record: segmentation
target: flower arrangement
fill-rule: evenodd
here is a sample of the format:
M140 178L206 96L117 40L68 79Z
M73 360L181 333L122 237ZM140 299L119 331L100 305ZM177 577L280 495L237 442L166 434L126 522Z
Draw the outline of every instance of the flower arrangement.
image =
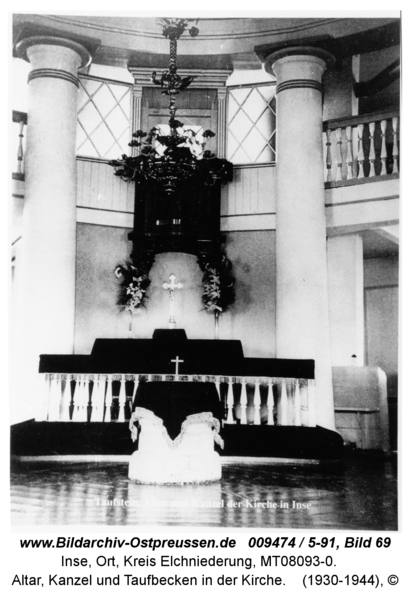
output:
M126 260L124 265L117 265L114 271L115 276L120 280L118 293L117 304L122 310L128 311L131 315L139 308L144 307L147 300L147 290L150 284L150 280L148 277L148 267L143 262L139 265L135 265Z
M225 254L222 253L218 259L203 265L204 274L202 279L203 287L202 302L206 311L215 314L217 317L227 310L235 301L235 281L232 264Z
M210 151L205 149L208 140L215 136L215 133L210 130L206 130L202 132L203 142L199 141L200 134L192 129L186 128L182 122L174 118L170 120L170 130L169 134L163 133L160 127L154 127L147 133L141 130L139 130L132 134L133 139L128 145L132 147L141 147L141 155L157 159L163 155L166 157L170 156L180 158L191 158L191 155L198 157L202 156L209 159L215 157ZM141 156L138 161L144 160ZM125 166L130 166L127 162ZM159 149L156 144L160 145Z
M115 174L125 181L135 181L138 186L144 186L151 182L158 182L167 194L171 195L175 193L189 181L194 181L200 185L212 186L219 181L226 181L232 178L232 164L224 159L219 159L209 150L205 150L206 142L215 135L210 129L203 132L201 142L199 133L189 128L184 128L183 123L172 117L169 121L170 130L169 134L164 134L160 127L154 127L147 133L141 130L135 132L129 146L140 148L139 154L135 156L122 155L120 159L108 163L115 168Z

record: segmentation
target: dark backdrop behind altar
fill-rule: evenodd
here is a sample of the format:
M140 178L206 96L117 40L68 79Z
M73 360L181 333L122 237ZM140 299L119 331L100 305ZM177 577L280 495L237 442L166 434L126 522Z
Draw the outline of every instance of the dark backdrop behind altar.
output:
M116 304L117 282L113 272L116 265L129 257L131 246L127 238L128 229L123 228L77 223L76 298L75 353L89 353L96 337L116 338L127 337L129 319L127 314L120 312ZM233 309L222 317L220 327L220 339L241 339L246 356L263 357L275 357L275 231L270 231L229 232L226 236L226 250L235 267L237 299ZM175 315L178 326L185 329L189 338L213 339L214 333L214 318L202 310L201 300L202 284L202 273L194 256L180 253L164 253L157 256L150 275L152 281L148 306L133 318L134 336L151 338L154 328L167 327L169 312L168 294L160 287L173 272L184 285L183 291L176 291Z

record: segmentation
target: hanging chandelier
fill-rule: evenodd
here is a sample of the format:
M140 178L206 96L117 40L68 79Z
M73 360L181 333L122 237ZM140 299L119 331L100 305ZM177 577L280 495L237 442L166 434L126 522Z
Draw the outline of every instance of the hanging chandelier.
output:
M139 186L146 186L154 183L160 186L167 195L173 195L188 185L199 185L212 186L232 179L232 164L226 160L218 158L206 148L207 141L216 135L210 130L200 132L188 127L174 117L177 110L175 97L189 86L196 77L190 76L181 78L177 71L177 41L185 31L189 21L185 19L159 19L164 37L170 40L170 50L169 67L158 80L155 70L151 78L154 84L160 86L162 94L169 96L169 112L168 131L164 132L157 125L147 133L141 130L134 132L129 146L139 148L137 156L122 155L121 159L111 161L110 165L115 168L115 175L126 181L134 181ZM191 37L198 36L199 30L193 25L188 31Z

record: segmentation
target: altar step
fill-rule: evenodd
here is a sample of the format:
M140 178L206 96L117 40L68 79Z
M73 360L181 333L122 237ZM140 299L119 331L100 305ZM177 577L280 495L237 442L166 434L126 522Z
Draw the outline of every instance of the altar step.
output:
M11 426L11 455L15 457L37 457L67 455L130 455L137 448L131 439L128 423L124 423L38 422L31 420ZM340 459L343 452L343 441L338 433L319 427L224 425L221 432L224 442L223 456L248 457L267 457L307 459Z
M334 459L341 458L343 451L343 440L338 433L318 426L314 427L282 426L227 425L225 425L221 433L224 440L224 449L221 453L226 456L295 458L304 459Z

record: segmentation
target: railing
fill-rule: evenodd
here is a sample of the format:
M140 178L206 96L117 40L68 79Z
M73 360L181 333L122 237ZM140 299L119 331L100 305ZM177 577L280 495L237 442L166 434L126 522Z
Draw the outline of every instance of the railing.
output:
M355 183L369 178L395 174L399 173L399 113L392 112L335 119L324 122L323 127L325 184L327 188L336 185L344 185L348 182ZM17 160L16 169L13 173L13 178L24 180L25 134L27 123L27 113L19 111L13 111L13 125L15 132L14 149Z
M15 136L13 145L16 158L17 158L16 169L13 173L13 178L16 179L24 180L24 166L25 144L25 139L24 135L27 124L27 113L17 111L13 111L13 131Z
M124 422L130 419L132 406L140 382L165 381L206 382L215 383L221 401L225 407L225 423L243 425L250 424L259 425L263 424L270 425L315 426L315 380L306 379L275 377L234 377L230 376L194 375L78 374L44 373L40 375L40 396L42 405L37 421L89 422Z
M399 173L399 113L380 113L367 115L330 120L324 123L323 127L325 170L325 187L331 187L335 185L345 185L349 182L356 183L376 177L391 175Z

